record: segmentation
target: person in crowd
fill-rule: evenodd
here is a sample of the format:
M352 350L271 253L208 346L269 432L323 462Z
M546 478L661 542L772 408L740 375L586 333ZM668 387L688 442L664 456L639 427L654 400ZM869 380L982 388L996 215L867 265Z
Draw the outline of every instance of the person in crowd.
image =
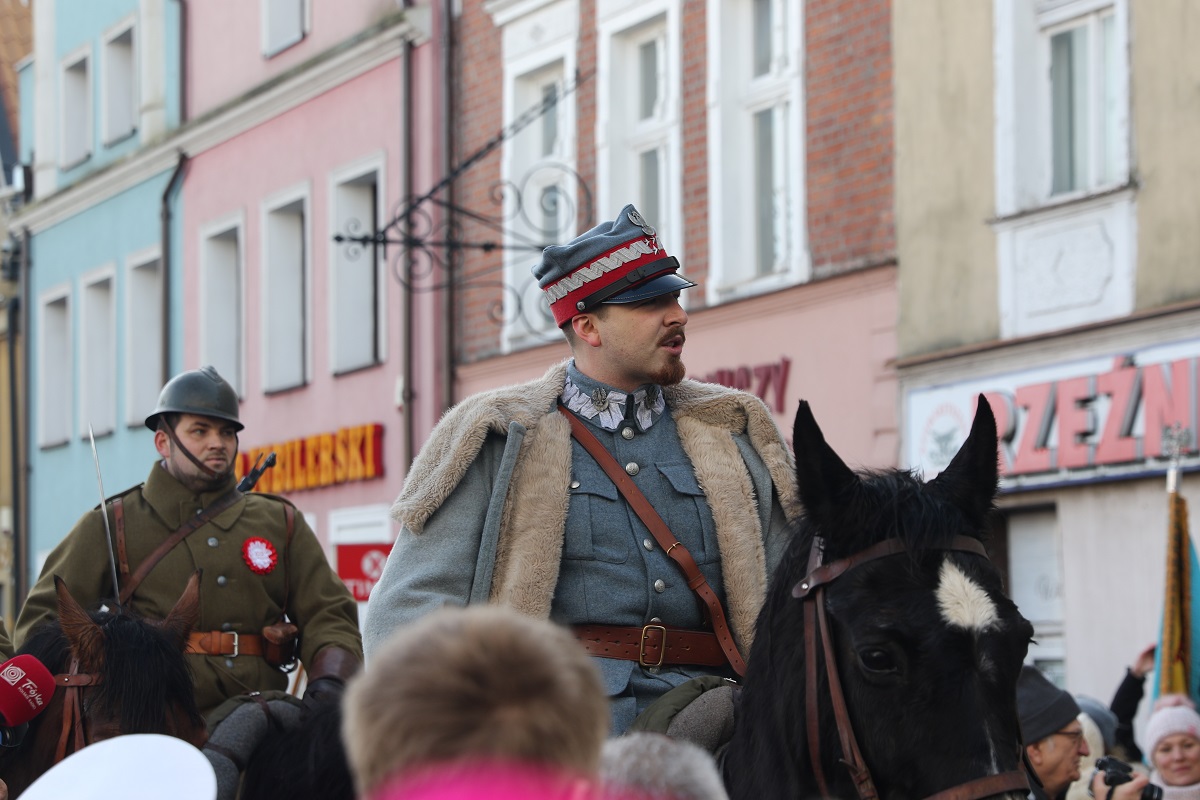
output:
M1091 796L1091 782L1096 761L1100 758L1110 753L1115 742L1116 717L1110 709L1100 701L1085 695L1075 695L1076 702L1080 709L1080 713L1077 718L1083 728L1084 740L1090 753L1079 758L1080 778L1071 782L1066 793L1067 800L1088 800Z
M1189 703L1179 702L1172 703L1168 696L1163 697L1168 701L1157 706L1146 723L1144 739L1152 768L1151 781L1163 789L1164 800L1200 800L1200 715Z
M1143 754L1135 739L1133 722L1144 694L1145 677L1155 669L1156 645L1152 644L1139 652L1127 670L1110 703L1110 708L1117 718L1114 745L1112 749L1114 755L1124 761L1134 763L1143 761Z
M351 681L345 696L343 734L354 782L361 797L398 798L422 792L431 797L458 784L493 780L494 789L506 781L533 781L547 790L587 793L595 789L602 745L609 726L608 704L596 666L568 631L548 621L529 617L504 606L477 605L465 608L446 607L401 627L370 657L366 669Z
M596 658L612 705L613 732L620 733L665 692L701 675L731 676L748 651L769 573L780 559L797 505L792 456L769 411L757 397L741 391L686 379L682 357L688 320L679 292L691 286L646 220L629 204L615 219L598 225L565 245L548 247L533 271L574 356L536 380L470 397L446 414L418 455L392 511L402 528L367 608L363 631L368 660L395 628L446 604L499 603L572 627L580 643ZM660 536L618 485L634 484L663 522ZM710 704L717 714L732 714L732 700ZM617 468L604 471L597 457L614 457ZM599 446L597 456L582 443L591 436ZM695 561L689 573L675 559Z
M85 513L65 539L51 552L19 615L14 638L22 642L36 625L57 615L54 576L60 576L83 605L117 602L149 618L162 618L180 595L190 575L202 569L200 618L188 644L189 666L194 679L197 708L206 715L225 700L249 691L285 689L297 655L307 671L306 706L339 699L344 682L361 665L362 649L355 602L326 559L322 547L302 515L284 498L238 491L234 472L240 423L238 393L210 366L177 374L163 388L156 408L146 419L158 456L145 482L106 500L103 506ZM112 586L111 551L117 560L118 586Z
M1027 758L1034 771L1029 800L1062 800L1071 782L1081 778L1080 759L1091 752L1084 736L1083 724L1079 720L1080 708L1070 693L1054 685L1047 676L1034 666L1024 665L1018 678L1017 697L1019 724ZM1136 800L1148 780L1145 774L1136 774L1129 782L1113 787L1105 787L1103 773L1098 773L1091 778L1092 791L1106 800Z
M673 739L660 733L632 732L606 741L603 746L600 771L601 781L609 792L624 792L651 800L728 800L722 777L710 753L689 741Z

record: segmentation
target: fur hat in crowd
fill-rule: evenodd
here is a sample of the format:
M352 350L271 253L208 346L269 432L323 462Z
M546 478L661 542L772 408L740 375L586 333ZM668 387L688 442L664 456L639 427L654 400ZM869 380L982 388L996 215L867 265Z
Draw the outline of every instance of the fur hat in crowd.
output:
M1176 734L1188 734L1200 741L1200 714L1194 709L1183 704L1156 709L1147 722L1144 739L1147 745L1146 752L1148 756L1153 753L1159 743L1168 736Z
M1065 727L1077 717L1081 711L1074 698L1066 691L1057 687L1038 669L1029 665L1023 665L1017 684L1017 706L1022 737L1025 744L1030 745Z
M1108 752L1114 748L1117 723L1116 716L1107 705L1096 699L1086 695L1076 695L1075 699L1083 714L1090 718L1099 730L1103 739L1103 751Z

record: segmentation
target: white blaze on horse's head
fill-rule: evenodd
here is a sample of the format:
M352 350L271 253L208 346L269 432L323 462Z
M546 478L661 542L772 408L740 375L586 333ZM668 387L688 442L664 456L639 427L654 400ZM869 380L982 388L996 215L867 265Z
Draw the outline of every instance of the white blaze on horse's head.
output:
M981 632L998 623L999 618L995 605L990 597L982 587L967 576L948 557L941 566L939 584L936 592L939 608L944 619L952 626Z

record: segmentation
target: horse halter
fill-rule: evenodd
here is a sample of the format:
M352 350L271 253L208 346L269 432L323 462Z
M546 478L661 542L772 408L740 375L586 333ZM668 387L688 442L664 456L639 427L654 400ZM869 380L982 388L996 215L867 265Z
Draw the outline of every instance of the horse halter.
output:
M87 744L82 703L80 693L83 687L99 685L102 681L102 676L98 674L82 674L78 672L79 658L72 656L69 673L54 675L56 686L66 687L62 718L62 725L54 762L56 764L63 760L67 754L67 744L73 733L72 752L77 752Z
M840 682L825 606L825 587L854 568L877 559L906 552L907 548L902 540L895 537L887 539L846 558L827 564L821 564L822 540L818 536L811 546L807 576L793 587L792 596L804 602L804 635L806 670L806 719L810 758L819 792L824 797L830 797L820 758L819 715L817 691L817 648L818 638L823 651L831 705L835 716L842 753L842 763L846 765L861 800L879 800L878 792L858 745ZM1007 792L1029 793L1028 773L1022 768L972 779L934 794L924 800L974 800ZM948 546L930 549L965 552L988 557L983 545L976 539L960 535L954 537Z

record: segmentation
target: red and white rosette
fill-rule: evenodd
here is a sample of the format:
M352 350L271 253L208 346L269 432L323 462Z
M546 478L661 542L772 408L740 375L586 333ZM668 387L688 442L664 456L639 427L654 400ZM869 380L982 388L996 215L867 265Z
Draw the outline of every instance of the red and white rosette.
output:
M245 540L242 550L243 559L250 569L257 574L264 575L270 573L275 567L278 561L278 556L275 547L266 539L259 537L252 537Z

